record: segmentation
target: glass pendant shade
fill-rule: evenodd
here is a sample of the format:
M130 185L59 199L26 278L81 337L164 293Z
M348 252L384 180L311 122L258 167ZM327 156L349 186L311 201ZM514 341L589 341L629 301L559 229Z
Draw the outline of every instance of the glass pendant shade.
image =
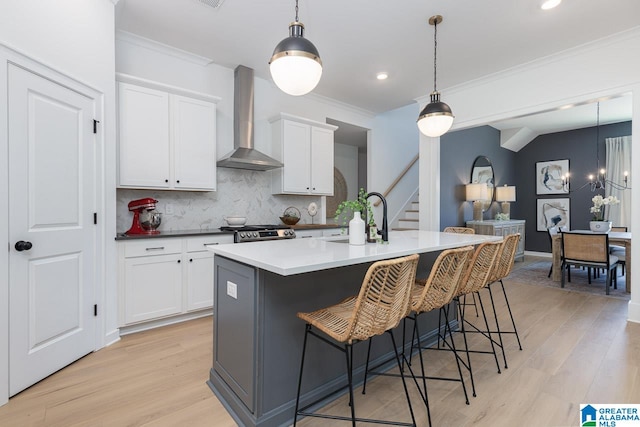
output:
M420 131L425 135L431 137L438 137L444 134L451 128L454 118L450 107L445 103L440 101L440 94L437 92L431 92L431 101L420 113L417 123Z
M277 86L285 93L295 96L305 95L313 90L319 82L322 74L322 63L317 49L311 42L303 37L304 25L297 21L290 24L289 30L290 35L279 43L276 47L269 63L272 77Z

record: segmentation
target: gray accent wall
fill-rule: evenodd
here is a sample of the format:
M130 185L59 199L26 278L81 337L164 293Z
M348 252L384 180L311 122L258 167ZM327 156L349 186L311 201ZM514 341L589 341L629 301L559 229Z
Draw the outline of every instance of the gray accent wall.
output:
M464 226L466 221L473 219L473 211L471 202L465 202L465 185L470 183L472 165L477 156L486 156L491 161L494 171L495 184L501 186L505 184L517 185L516 176L516 153L500 147L500 132L489 125L475 128L447 133L441 137L440 152L441 188L440 203L440 224L441 228L449 226ZM498 203L494 202L484 214L484 219L493 219L500 210ZM521 219L518 203L512 203L511 208L511 217L515 219Z
M592 127L543 135L537 137L516 155L516 164L519 171L517 193L518 219L526 219L526 251L552 252L547 232L536 231L536 199L541 198L570 198L570 229L589 229L591 199L596 193L592 193L589 186L581 188L587 181L588 175L596 172L596 138L598 133L597 149L601 168L605 168L606 158L605 138L631 135L631 121L607 125L601 125L599 129ZM569 158L570 182L570 193L555 195L536 195L535 178L536 162Z
M596 127L540 135L517 153L500 147L500 131L487 125L476 128L452 132L441 137L441 172L440 221L441 227L462 225L473 216L471 203L465 201L464 185L470 182L471 167L475 158L484 155L490 159L494 169L496 186L507 184L516 186L517 200L511 204L511 219L526 219L526 251L551 252L547 232L536 232L536 199L541 198L570 198L570 225L572 229L586 229L591 216L589 210L593 194L588 186L580 189L587 181L587 176L596 171ZM536 162L568 158L571 175L570 194L536 196L535 181ZM600 126L597 146L601 169L605 167L606 155L604 142L606 138L631 135L631 121ZM484 219L492 219L501 209L495 201L484 215Z

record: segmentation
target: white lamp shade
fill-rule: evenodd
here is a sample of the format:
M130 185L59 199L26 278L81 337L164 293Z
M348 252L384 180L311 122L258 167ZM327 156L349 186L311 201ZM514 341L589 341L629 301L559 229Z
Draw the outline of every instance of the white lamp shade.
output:
M488 193L488 187L486 183L474 183L466 185L466 200L469 201L487 200L489 198Z
M515 186L505 186L500 187L496 187L496 200L501 202L505 201L508 202L512 202L516 201L516 190Z
M441 115L428 115L423 117L417 122L420 132L427 136L432 137L438 137L444 134L451 128L453 121L453 116L449 115L439 114Z
M271 62L270 67L270 71L273 79L277 86L284 92L290 95L297 96L305 95L313 90L320 81L322 73L322 65L315 60L306 56L290 55L288 56L283 56Z

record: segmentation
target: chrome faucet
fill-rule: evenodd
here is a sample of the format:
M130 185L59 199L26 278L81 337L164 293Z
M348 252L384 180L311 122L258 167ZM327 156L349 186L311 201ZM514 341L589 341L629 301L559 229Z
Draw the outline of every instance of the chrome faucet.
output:
M377 192L369 192L365 197L365 199L369 199L372 196L376 196L380 199L383 204L383 217L382 228L377 231L381 236L383 241L388 242L388 234L387 211L387 204L386 200L383 195Z

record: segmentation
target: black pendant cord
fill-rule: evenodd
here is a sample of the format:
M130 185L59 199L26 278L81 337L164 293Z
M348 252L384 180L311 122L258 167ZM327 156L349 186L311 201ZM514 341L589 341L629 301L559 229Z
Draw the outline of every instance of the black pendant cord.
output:
M434 92L437 92L437 23L438 25L437 18L434 23Z
M298 4L298 0L296 0L295 11L295 22L299 22L299 18L298 13L299 9Z
M597 102L597 113L596 134L596 154L597 166L596 173L597 181L599 181L600 168L599 163L599 130L600 108L600 104L601 103Z

